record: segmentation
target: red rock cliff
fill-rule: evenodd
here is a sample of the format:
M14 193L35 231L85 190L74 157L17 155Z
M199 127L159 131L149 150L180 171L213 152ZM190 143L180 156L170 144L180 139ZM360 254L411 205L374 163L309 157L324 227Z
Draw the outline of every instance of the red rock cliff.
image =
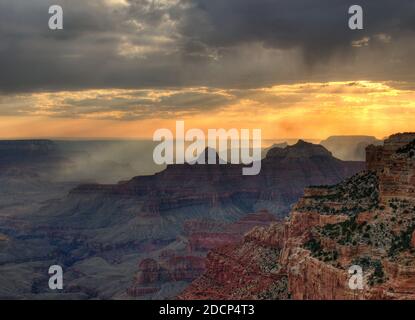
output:
M335 186L307 189L303 197L292 210L290 217L286 222L274 224L269 227L257 227L247 234L241 244L215 249L208 256L206 272L182 293L179 298L184 299L367 299L415 299L415 216L414 177L415 151L414 144L415 134L406 133L391 136L382 147L369 147L367 159L368 171L357 175ZM350 276L349 269L351 265L362 267L364 289L353 290L349 285Z

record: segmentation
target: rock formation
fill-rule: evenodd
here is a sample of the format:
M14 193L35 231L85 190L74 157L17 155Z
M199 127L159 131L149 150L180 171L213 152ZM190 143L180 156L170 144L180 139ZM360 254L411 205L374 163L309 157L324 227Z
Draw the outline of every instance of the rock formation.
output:
M256 226L264 226L287 215L291 205L297 201L304 187L315 184L333 184L362 170L365 164L361 162L347 162L336 159L323 147L299 141L298 144L280 150L271 150L263 162L261 174L257 176L242 176L241 167L236 165L172 165L156 175L138 177L115 184L84 184L75 188L67 195L51 193L57 185L51 184L49 190L42 184L41 192L46 198L30 209L30 214L20 213L14 207L12 217L6 212L0 219L0 233L7 235L7 241L1 241L0 268L3 274L0 278L0 297L16 297L25 298L51 294L45 282L46 274L40 271L57 262L65 268L65 295L72 297L108 299L113 298L163 299L175 297L191 282L205 271L207 253L216 247L238 243L246 232ZM7 273L18 264L20 268L10 278ZM77 150L65 146L69 149L71 154ZM263 209L268 212L253 214ZM21 283L18 289L13 283ZM14 192L10 196L14 203Z
M209 253L206 272L180 295L181 299L327 299L415 299L415 198L414 194L415 134L408 133L394 135L387 139L383 147L367 147L367 171L358 174L334 186L324 186L306 189L305 194L293 208L289 219L284 223L276 223L267 228L257 227L245 236L243 243L216 249ZM348 270L352 266L360 266L363 271L363 289L354 289L349 286L350 275Z
M265 211L262 212L248 215L234 223L219 222L214 220L192 220L186 221L183 232L174 243L156 253L152 253L152 258L146 258L139 262L138 270L132 285L128 290L129 295L135 297L145 297L158 293L161 289L163 284L171 282L191 282L201 275L205 270L206 253L212 249L226 245L238 244L243 238L244 234L256 226L267 226L276 221L275 216Z
M114 185L101 185L97 184L83 185L73 190L70 194L78 196L96 194L105 194L105 196L118 196L142 198L144 202L143 209L150 214L159 214L180 208L200 206L211 207L229 207L233 206L243 210L253 211L262 209L266 209L281 216L285 216L289 212L289 208L301 195L303 188L315 184L330 184L338 182L362 170L363 166L361 162L343 161L334 158L330 152L320 145L314 145L300 140L296 145L283 148L275 148L270 150L262 163L261 173L257 176L243 176L240 165L227 164L223 165L169 165L166 170L152 176L136 177L131 180Z

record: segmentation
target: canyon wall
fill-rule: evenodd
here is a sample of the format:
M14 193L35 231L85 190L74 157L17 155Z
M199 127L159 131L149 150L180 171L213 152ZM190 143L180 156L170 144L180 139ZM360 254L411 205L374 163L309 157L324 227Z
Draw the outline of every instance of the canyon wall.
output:
M334 186L324 186L306 189L304 195L293 208L288 221L273 224L269 227L257 227L247 234L241 244L216 249L209 253L206 272L189 286L178 298L183 299L306 299L317 300L346 299L415 299L415 224L414 169L415 162L414 151L415 133L395 134L385 141L384 146L371 146L367 148L367 171L358 174ZM363 289L353 290L349 285L351 266L360 266L363 271Z

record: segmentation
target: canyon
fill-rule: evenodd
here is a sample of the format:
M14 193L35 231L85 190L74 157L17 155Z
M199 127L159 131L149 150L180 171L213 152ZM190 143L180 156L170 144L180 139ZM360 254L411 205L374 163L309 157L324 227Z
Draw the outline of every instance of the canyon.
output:
M264 226L284 218L301 195L306 186L318 184L334 184L364 169L364 163L335 159L328 150L321 146L299 141L296 145L270 149L263 160L261 173L257 176L241 176L241 165L189 165L170 165L159 173L137 177L114 184L87 183L72 187L66 195L58 195L47 198L46 185L56 191L56 184L40 181L36 190L44 196L36 201L36 206L26 203L25 210L18 211L13 207L5 207L0 217L0 233L7 237L7 241L0 241L0 296L7 298L29 298L106 299L158 299L174 298L206 270L206 253L215 247L239 242L243 234L257 225ZM47 285L47 271L50 265L61 265L65 271L64 291L58 293L50 292Z
M383 146L367 146L367 169L335 185L305 188L304 194L292 209L289 218L284 222L275 222L267 227L256 227L245 235L242 241L211 250L207 257L205 273L177 297L183 299L301 299L320 300L343 299L415 299L415 135L415 133L395 134L385 140ZM364 290L352 290L348 285L349 276L348 271L353 264L362 267L364 274Z

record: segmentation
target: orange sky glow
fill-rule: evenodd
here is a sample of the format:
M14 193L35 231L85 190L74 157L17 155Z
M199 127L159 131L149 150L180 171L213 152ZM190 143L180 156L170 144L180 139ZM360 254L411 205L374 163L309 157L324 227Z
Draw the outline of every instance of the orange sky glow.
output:
M361 81L347 82L305 83L246 90L234 90L197 88L170 90L148 90L144 93L139 90L92 90L72 92L38 93L10 96L0 100L0 107L6 103L9 109L14 110L11 115L0 115L0 135L1 139L18 138L86 138L93 139L116 138L126 139L130 138L151 139L155 130L162 128L175 129L175 120L184 120L186 129L199 128L206 131L210 128L262 129L263 139L305 138L312 139L323 139L331 135L371 135L382 138L396 132L411 131L415 120L415 92L401 83ZM184 90L191 91L192 95L208 92L210 97L219 97L227 102L217 106L205 106L203 99L186 101L187 108L179 108L175 111L162 112L157 107L163 97L170 97ZM137 94L144 95L151 104L144 111L139 101L136 106L133 98ZM88 102L88 108L79 107ZM106 104L106 108L101 108L102 103Z

